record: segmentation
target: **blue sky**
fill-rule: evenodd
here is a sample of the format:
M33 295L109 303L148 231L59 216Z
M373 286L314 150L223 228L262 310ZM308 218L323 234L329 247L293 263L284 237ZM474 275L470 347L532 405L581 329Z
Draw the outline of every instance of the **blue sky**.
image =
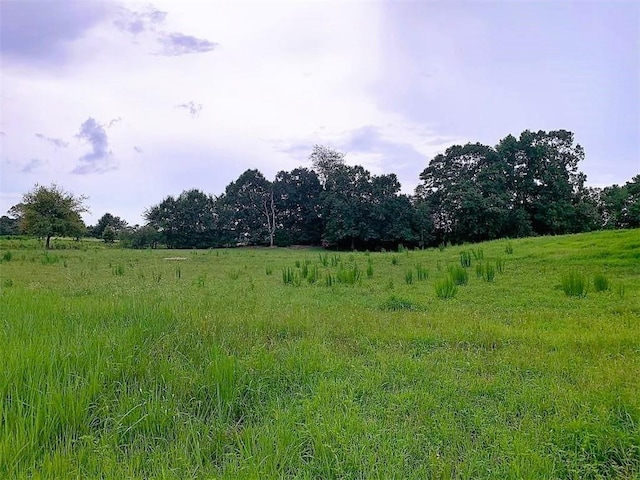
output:
M0 4L1 103L0 134L0 210L4 213L35 185L55 183L72 192L89 195L87 222L92 223L107 211L134 224L142 222L142 212L165 197L194 187L218 195L247 168L258 168L270 179L280 170L309 165L307 157L316 143L343 150L349 164L361 164L376 174L396 172L406 192L411 193L429 160L452 144L479 141L492 146L508 134L518 135L522 130L571 130L587 154L580 167L594 187L626 182L640 170L640 1L410 1L152 2L2 0Z

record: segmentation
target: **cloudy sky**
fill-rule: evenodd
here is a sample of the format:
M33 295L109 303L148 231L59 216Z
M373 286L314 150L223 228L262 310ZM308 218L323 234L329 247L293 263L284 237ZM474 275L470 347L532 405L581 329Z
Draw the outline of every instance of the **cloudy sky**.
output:
M346 152L348 164L362 164L375 174L396 172L406 193L412 192L429 160L452 144L479 141L492 146L509 133L517 135L524 130L570 129L585 148L586 160L580 165L592 186L626 182L640 170L640 2L632 1L319 1L172 1L145 3L123 1L59 0L2 0L0 4L1 103L0 118L0 215L36 184L56 183L72 193L89 195L87 222L92 224L107 211L132 223L142 223L143 211L166 197L194 187L218 195L247 168L258 168L271 180L278 171L307 165L313 144L324 144Z

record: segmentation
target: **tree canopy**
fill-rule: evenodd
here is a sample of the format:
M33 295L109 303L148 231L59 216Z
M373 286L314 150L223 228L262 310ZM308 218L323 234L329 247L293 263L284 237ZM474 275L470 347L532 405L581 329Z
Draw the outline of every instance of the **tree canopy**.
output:
M29 192L23 195L22 202L10 208L10 214L18 219L21 230L25 233L45 239L45 248L49 250L51 236L69 236L78 237L82 235L86 228L80 214L89 211L85 205L87 197L73 195L54 184L48 187L37 185Z
M197 189L186 190L176 197L169 196L144 212L147 225L128 227L124 220L107 213L87 233L111 243L118 237L123 245L135 248L153 247L160 243L171 248L202 248L245 245L322 245L340 248L394 248L401 244L409 246L431 246L446 242L476 242L499 238L584 232L601 228L640 228L640 174L622 186L614 185L601 190L585 187L586 177L578 168L585 154L571 132L565 130L533 132L526 130L517 137L509 134L494 147L476 143L452 146L429 161L419 177L420 181L412 197L402 193L396 174L373 175L362 166L345 164L345 153L316 144L308 157L314 169L301 168L278 172L272 182L256 169L247 169L216 198ZM81 235L84 228L80 215L85 210L85 197L76 197L54 186L48 187L35 186L11 212L14 218L2 217L0 232L15 233L17 224L23 232L46 238L46 247L52 235Z

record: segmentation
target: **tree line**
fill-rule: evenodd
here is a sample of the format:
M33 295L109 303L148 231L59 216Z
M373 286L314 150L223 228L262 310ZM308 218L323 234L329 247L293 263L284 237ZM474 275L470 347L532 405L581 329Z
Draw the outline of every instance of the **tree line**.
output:
M166 198L144 211L145 225L130 227L124 220L107 213L94 226L83 227L80 215L84 208L84 197L76 198L54 186L50 188L38 186L10 210L10 217L0 218L0 234L27 232L47 239L54 235L91 236L112 242L118 239L125 247L142 248L164 245L170 248L204 248L255 245L269 246L318 245L355 249L394 248L398 245L426 247L447 243L476 242L500 238L585 232L605 228L640 228L640 174L622 186L615 185L601 189L586 187L586 174L577 169L585 154L570 131L554 131L522 132L518 138L508 135L494 147L478 143L452 146L432 159L420 175L420 183L412 196L401 193L401 186L395 174L373 175L361 166L350 166L345 163L344 154L328 147L315 145L309 157L312 167L278 172L272 182L256 169L246 170L217 197L194 188ZM39 194L43 208L59 202L60 212L38 215L34 213Z

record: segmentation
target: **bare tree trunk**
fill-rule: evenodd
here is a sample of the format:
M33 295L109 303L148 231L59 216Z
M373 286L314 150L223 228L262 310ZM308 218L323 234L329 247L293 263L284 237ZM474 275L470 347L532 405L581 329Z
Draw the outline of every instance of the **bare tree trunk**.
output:
M264 213L266 218L269 235L270 243L270 247L274 247L274 238L276 226L275 209L275 205L273 195L273 188L270 193L268 198L263 198L263 205Z
M48 250L50 249L50 243L51 235L47 235L46 238L45 249Z

